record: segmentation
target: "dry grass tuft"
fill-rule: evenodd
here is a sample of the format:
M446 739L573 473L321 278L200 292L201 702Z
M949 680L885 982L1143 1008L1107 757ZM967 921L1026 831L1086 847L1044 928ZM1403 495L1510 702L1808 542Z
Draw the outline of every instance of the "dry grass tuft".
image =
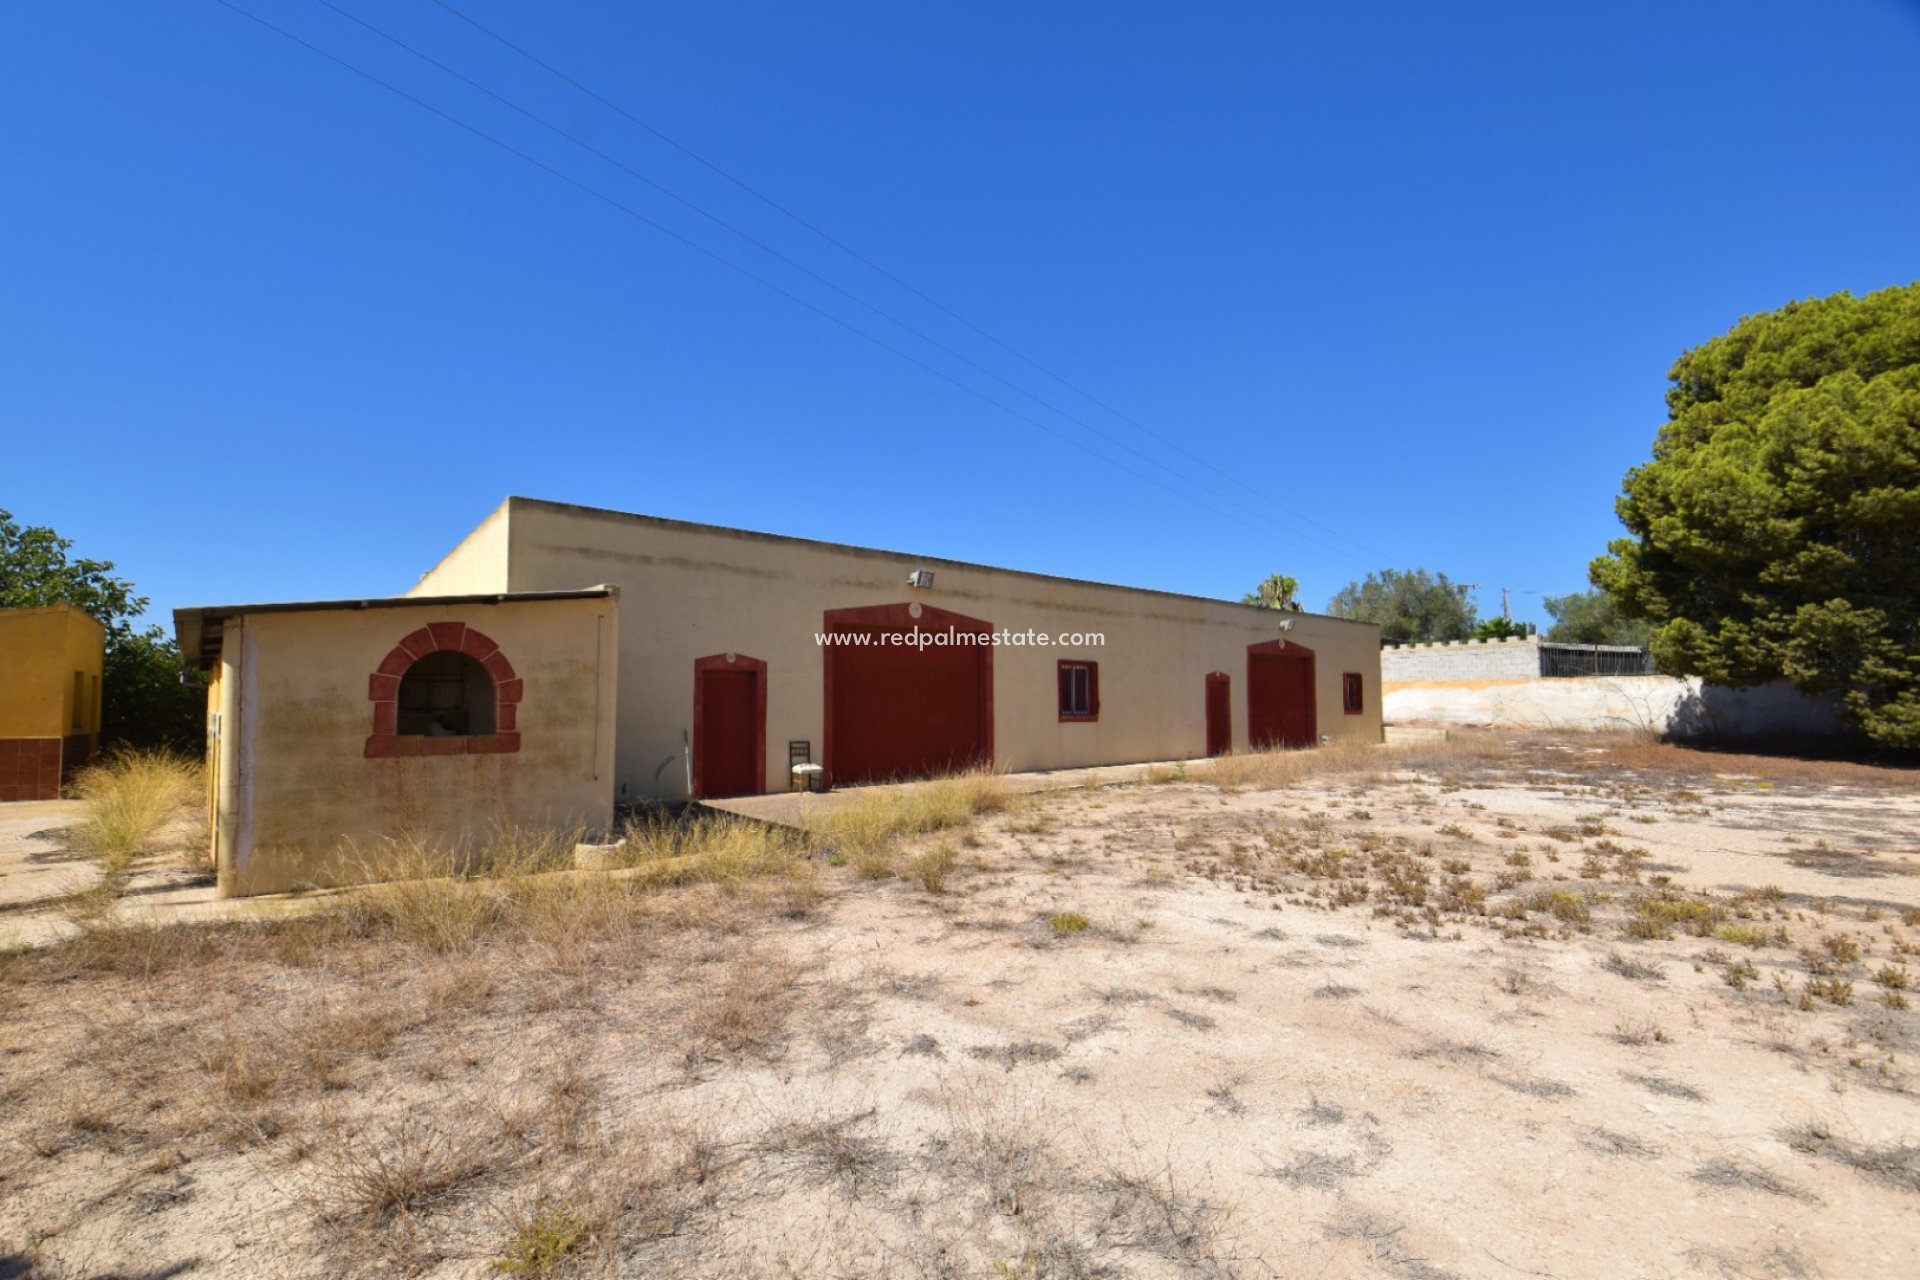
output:
M1787 1129L1781 1136L1796 1150L1819 1155L1852 1168L1867 1178L1899 1190L1920 1194L1920 1142L1896 1142L1878 1146L1863 1145L1837 1133L1826 1122L1814 1120Z
M1665 972L1658 965L1645 962L1626 956L1616 950L1610 951L1600 966L1622 977L1641 982L1661 982L1665 980Z
M902 1161L875 1136L858 1132L873 1120L877 1112L870 1109L842 1115L818 1115L796 1120L774 1127L758 1144L763 1155L795 1167L818 1180L839 1183L855 1196L882 1188Z
M1497 763L1507 758L1510 747L1492 737L1464 736L1440 741L1384 745L1345 738L1320 747L1272 750L1230 755L1213 759L1206 777L1225 791L1278 789L1321 778L1344 777L1368 786L1387 782L1396 771L1446 775L1478 766Z
M1147 786L1161 786L1190 781L1187 761L1180 761L1169 765L1150 765L1143 769L1140 780L1141 784Z
M322 1156L317 1184L316 1206L326 1220L376 1225L429 1208L490 1173L505 1160L496 1135L488 1131L483 1117L467 1113L464 1119L432 1121L411 1117L361 1136L339 1137Z
M820 898L818 876L806 838L789 830L733 815L696 812L676 817L654 812L632 822L609 868L572 870L581 831L566 828L504 827L493 831L471 852L452 851L406 839L389 841L359 863L352 878L373 881L335 911L356 934L387 934L437 954L467 953L495 937L541 943L566 952L627 932L650 911L655 892L685 886L708 886L787 916L804 915ZM680 908L712 916L717 897L681 899Z
M0 987L65 982L89 978L118 977L144 981L183 971L201 971L227 954L236 938L246 936L247 929L223 924L160 925L95 918L81 922L76 933L58 945L0 950Z
M1643 1047L1658 1043L1669 1043L1669 1035L1656 1023L1646 1018L1626 1018L1616 1021L1611 1037L1620 1044L1636 1047Z
M810 861L812 850L808 839L791 829L724 812L692 810L677 816L662 810L651 810L629 821L615 865L636 871L644 883L658 887L696 883L734 885L768 875L792 875Z
M1319 777L1364 774L1385 780L1387 749L1371 743L1343 740L1323 747L1261 751L1217 757L1212 763L1207 777L1223 790L1258 789L1277 789Z
M1814 1200L1811 1193L1751 1161L1728 1158L1718 1158L1706 1162L1695 1169L1691 1176L1696 1181L1715 1188L1750 1190L1781 1197L1802 1200Z
M385 933L434 953L467 952L489 938L507 933L531 936L574 933L599 925L599 932L632 917L634 891L603 874L568 874L579 831L503 827L490 833L474 852L453 850L406 837L385 841L371 855L354 854L355 878L376 881L346 900L338 913L361 933Z
M155 851L156 840L168 823L189 813L203 791L201 766L170 752L121 749L77 775L73 789L86 806L85 816L72 830L76 849L98 862L107 884L116 889L139 857Z
M943 892L948 877L958 860L958 853L950 843L943 841L930 849L922 851L908 860L907 869L909 876L929 894L939 894Z
M742 1056L775 1057L783 1046L799 976L794 966L783 958L748 955L733 963L718 984L704 993L691 1012L689 1028L700 1051L707 1056Z
M810 833L833 849L862 875L879 879L895 874L899 842L904 838L930 834L962 826L979 816L1013 809L1017 799L1003 775L988 770L976 770L912 784L852 792L811 824Z

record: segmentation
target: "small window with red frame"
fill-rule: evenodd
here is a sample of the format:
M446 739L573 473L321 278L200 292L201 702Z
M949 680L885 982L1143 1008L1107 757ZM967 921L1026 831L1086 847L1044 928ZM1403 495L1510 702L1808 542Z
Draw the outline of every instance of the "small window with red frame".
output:
M1363 678L1360 673L1343 673L1343 708L1346 714L1353 715L1362 714L1364 709Z
M1098 664L1090 662L1061 661L1058 665L1058 694L1059 720L1064 721L1097 721L1099 710L1098 677Z

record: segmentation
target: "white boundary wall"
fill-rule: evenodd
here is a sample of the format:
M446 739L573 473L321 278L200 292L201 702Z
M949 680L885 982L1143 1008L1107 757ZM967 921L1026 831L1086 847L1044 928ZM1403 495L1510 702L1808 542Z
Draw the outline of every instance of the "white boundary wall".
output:
M1421 722L1479 726L1521 726L1578 729L1645 729L1682 736L1760 737L1774 735L1829 735L1842 731L1841 720L1830 703L1805 697L1783 682L1743 689L1709 686L1694 677L1628 676L1386 685L1383 697L1384 718L1389 725Z
M1440 642L1384 646L1381 655L1381 679L1388 684L1404 681L1516 679L1539 678L1540 668L1539 637L1512 637L1502 640Z

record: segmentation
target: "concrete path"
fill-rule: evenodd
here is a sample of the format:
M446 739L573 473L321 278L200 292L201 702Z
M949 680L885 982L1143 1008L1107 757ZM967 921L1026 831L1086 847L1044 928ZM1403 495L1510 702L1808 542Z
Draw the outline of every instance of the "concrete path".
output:
M792 826L802 825L876 790L910 790L932 785L925 781L890 784L866 784L823 793L798 792L705 800L706 807L760 820ZM1209 761L1159 761L1004 774L1009 790L1022 793L1066 790L1086 786L1091 778L1095 786L1140 783L1152 770L1185 770L1188 776L1203 776Z
M69 850L70 830L85 814L82 801L11 802L0 806L0 950L24 946L40 946L72 936L81 928L71 898L99 884L100 872L90 860ZM327 892L246 899L220 899L211 877L193 873L168 856L160 855L139 862L112 906L111 919L122 923L176 923L307 909Z
M68 852L65 828L79 821L84 806L76 800L10 802L0 806L0 910L84 890L97 882L98 873L90 863Z
M69 800L11 802L0 806L0 949L41 944L62 934L56 904L99 883L99 872L93 864L68 850L68 828L79 821L84 811L81 802Z

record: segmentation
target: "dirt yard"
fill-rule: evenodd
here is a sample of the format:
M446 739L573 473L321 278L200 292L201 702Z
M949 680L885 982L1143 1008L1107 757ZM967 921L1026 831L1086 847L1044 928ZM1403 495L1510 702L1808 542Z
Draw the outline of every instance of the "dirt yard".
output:
M1920 940L1920 775L1903 770L1702 753L1630 740L1532 736L1245 760L1045 794L850 859L829 840L784 867L661 889L590 875L535 894L498 881L404 890L296 918L159 928L93 923L69 941L0 959L0 1277L632 1275L722 1277L1904 1277L1920 1275L1920 1025L1909 988Z

